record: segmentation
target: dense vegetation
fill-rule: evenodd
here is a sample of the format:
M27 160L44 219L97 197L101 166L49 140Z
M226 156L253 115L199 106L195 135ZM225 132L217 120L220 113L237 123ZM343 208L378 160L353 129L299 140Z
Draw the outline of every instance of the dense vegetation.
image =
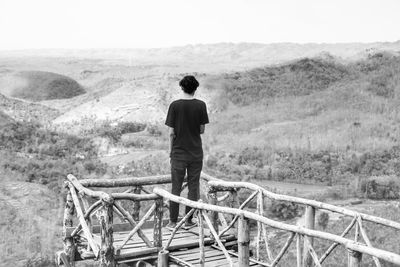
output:
M2 168L19 174L27 181L45 184L57 191L61 190L61 185L67 173L73 173L83 175L94 173L101 174L105 172L105 166L97 158L97 150L89 138L70 135L64 133L60 133L44 129L38 124L26 122L19 122L10 124L0 129L0 149L3 155L1 160Z
M14 89L12 96L33 101L49 100L54 99L60 99L71 98L78 95L85 93L85 91L80 84L79 84L74 80L66 76L50 72L36 71L26 71L19 73L20 77L26 80L25 86L19 87Z

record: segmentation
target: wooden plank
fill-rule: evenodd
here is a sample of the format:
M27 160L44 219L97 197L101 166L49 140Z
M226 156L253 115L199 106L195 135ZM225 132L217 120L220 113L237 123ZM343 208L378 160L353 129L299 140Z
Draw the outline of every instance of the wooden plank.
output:
M123 247L130 248L137 247L141 247L145 246L143 242L129 242ZM198 239L187 239L187 237L180 237L174 240L186 240L186 241L191 240L191 241L195 241ZM114 243L114 246L116 246L122 243L123 242L118 242L120 243ZM163 239L164 243L166 243L167 239ZM177 241L175 241L176 244Z
M190 237L198 238L196 237L198 236L191 234L193 233L180 233L174 236L177 238ZM117 243L123 240L127 235L128 234L123 234L125 235L115 235L114 242ZM137 237L129 239L135 242L142 242L144 241L139 238L138 239ZM163 240L168 240L169 237L170 239L170 235L163 235ZM149 240L152 241L152 239Z
M190 267L194 267L195 266L190 263L186 261L172 255L170 255L170 261L179 265L180 266Z
M183 250L179 250L171 252L171 255L177 256L186 254L190 254L199 253L199 249L200 250L197 246L197 248ZM215 250L210 247L205 247L205 252Z
M179 256L177 257L181 258L186 261L197 260L199 260L199 252L196 253L188 255L182 255ZM208 259L206 258L219 255L223 255L223 253L221 251L213 250L208 252L205 255L205 259Z
M212 261L207 261L207 265L209 266L222 265L231 266L229 262L228 262L225 257L225 259L220 259ZM235 259L234 258L232 263L237 266L241 266L240 267L242 266L238 265L238 261L239 260Z
M125 259L133 257L144 256L142 255L156 254L158 253L158 249L156 248L150 248L144 247L146 248L138 249L125 249L127 250L122 249L120 255L116 255L115 257L117 260L120 259Z

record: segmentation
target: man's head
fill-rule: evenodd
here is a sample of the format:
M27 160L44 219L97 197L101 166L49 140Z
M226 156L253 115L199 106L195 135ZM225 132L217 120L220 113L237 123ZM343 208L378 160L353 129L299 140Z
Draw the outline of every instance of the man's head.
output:
M186 76L178 83L184 92L188 94L193 95L199 85L199 83L194 76L190 75Z

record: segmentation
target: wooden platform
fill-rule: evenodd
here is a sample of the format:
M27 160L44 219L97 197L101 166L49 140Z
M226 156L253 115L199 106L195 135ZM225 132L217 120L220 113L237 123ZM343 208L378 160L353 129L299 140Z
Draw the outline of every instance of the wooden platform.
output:
M230 264L221 250L214 246L206 246L204 251L205 253L205 262L206 260L205 266L220 267L224 266L228 267ZM174 251L170 253L170 257L172 256L177 258L182 261L189 263L194 266L201 266L199 263L199 248L191 248L193 249L180 250ZM234 253L231 253L231 257L234 265L239 267L238 259ZM254 262L251 262L249 266L261 266Z
M198 264L199 254L199 246L198 227L195 227L188 230L182 229L177 231L168 250L172 256L174 256L195 265ZM158 248L150 248L145 245L145 243L135 234L121 250L120 254L115 257L118 263L128 263L142 259L157 259ZM205 254L207 262L206 266L215 266L216 263L219 266L223 266L228 263L222 251L212 245L214 244L214 240L209 237L205 237ZM124 239L129 233L129 231L121 231L119 232L114 232L114 247L121 245ZM222 237L223 242L229 245L236 244L236 237L231 234L227 234ZM172 231L166 228L163 228L163 246L167 243L171 235ZM150 241L153 241L153 229L143 229L144 234L148 237ZM100 236L96 233L94 236L96 243L100 244ZM209 229L205 229L205 236L209 236ZM236 258L233 254L232 259Z

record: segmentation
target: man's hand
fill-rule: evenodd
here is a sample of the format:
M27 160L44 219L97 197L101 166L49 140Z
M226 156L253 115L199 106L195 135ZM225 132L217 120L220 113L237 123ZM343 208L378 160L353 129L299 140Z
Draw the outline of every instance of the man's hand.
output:
M200 134L204 134L205 130L205 125L200 125Z

